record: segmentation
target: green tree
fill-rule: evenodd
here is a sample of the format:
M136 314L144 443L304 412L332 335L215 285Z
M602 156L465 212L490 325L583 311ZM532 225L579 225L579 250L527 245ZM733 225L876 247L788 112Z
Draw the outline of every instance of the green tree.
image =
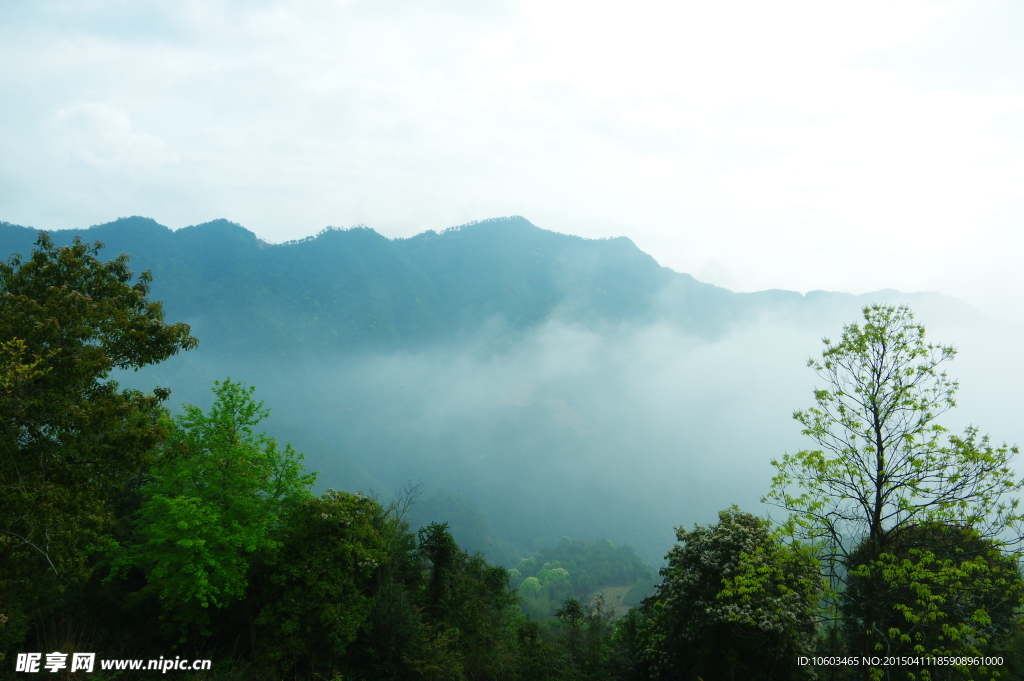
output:
M1024 585L1016 559L1003 553L997 543L983 538L973 528L942 524L906 526L891 535L889 551L876 561L883 574L884 592L880 599L885 604L876 627L886 633L884 653L889 656L926 657L955 654L962 640L971 640L976 650L997 657L996 646L1010 639L1016 631ZM856 640L863 624L870 571L862 567L868 563L869 544L865 542L852 553L847 566L850 571L845 591L839 596L848 636ZM886 670L888 677L894 679L957 678L956 670L923 662Z
M463 670L467 678L494 678L506 675L513 664L512 656L516 643L515 620L518 614L518 597L510 585L508 571L502 567L489 565L479 553L472 556L461 550L449 533L447 524L432 523L418 531L419 544L418 553L427 563L427 576L423 604L428 623L440 631L448 629L455 633L456 647L462 658Z
M919 546L914 560L899 560L899 539L916 526L946 525L974 529L976 536L1007 552L1007 541L1019 542L1017 500L1010 498L1023 487L1015 478L1010 465L1017 447L994 447L973 426L957 437L936 422L939 416L955 406L956 384L938 367L956 355L953 347L927 343L924 330L907 307L874 305L864 309L864 325L847 325L838 344L826 339L822 359L808 361L827 386L815 390L815 407L793 414L820 448L789 454L772 463L778 471L766 500L790 512L786 531L818 546L833 596L843 591L857 600L857 650L863 655L876 655L912 631L912 617L902 624L891 621L888 611L896 604L886 602L897 583L916 590L944 577L926 565L942 566L942 542L933 547ZM980 623L991 617L982 610L945 641L948 650L970 650L986 637ZM941 617L951 622L950 601L939 599L931 603ZM883 669L862 668L864 678L883 676ZM849 591L850 577L858 579L858 589Z
M591 605L585 605L575 598L569 596L555 614L556 618L561 621L562 629L560 642L565 651L570 668L563 678L580 678L595 681L613 678L613 655L614 651L612 641L614 612L605 611L603 596L599 595Z
M125 254L105 263L96 258L103 244L83 245L77 238L70 247L58 248L42 233L27 261L15 256L0 264L0 546L0 598L12 619L5 628L11 641L19 639L29 612L33 611L45 593L49 602L70 584L83 581L91 572L90 554L103 543L112 517L109 503L113 495L144 466L148 454L167 434L155 417L170 391L156 388L153 395L122 389L108 377L113 369L139 369L197 345L186 324L165 325L161 303L147 300L151 275L146 271L134 282Z
M544 547L536 557L522 560L510 573L513 586L517 588L523 600L523 611L529 615L544 618L553 616L561 603L570 595L583 600L604 587L634 586L638 594L654 583L654 573L629 546L617 547L609 541L572 540L563 536L556 547Z
M618 678L627 681L647 681L653 677L650 667L650 655L648 651L652 650L651 630L656 604L656 599L653 595L644 599L639 606L631 608L616 624L612 643L616 653L612 663Z
M668 564L661 572L663 581L645 609L651 615L649 624L633 628L646 630L645 667L652 671L652 678L721 680L796 679L808 677L810 669L796 664L798 655L810 655L815 631L820 579L814 557L807 551L782 545L770 530L768 522L734 507L719 513L719 524L695 527L691 532L677 527L678 544L667 555Z
M19 338L13 339L0 343L0 397L5 407L9 405L13 406L13 401L17 398L18 390L34 379L43 375L44 370L39 368L43 361L41 357L30 355L25 341Z
M245 596L249 568L255 554L276 550L281 545L275 532L289 506L308 500L316 474L305 474L298 454L287 444L282 451L274 439L252 429L270 413L252 397L255 389L230 380L214 383L215 401L208 414L192 404L185 407L185 413L165 423L170 433L141 491L144 499L138 515L137 541L117 559L122 568L132 563L145 569L150 585L157 590L165 608L183 628L195 623L205 631L209 607L222 607Z
M332 673L339 667L348 647L369 615L373 602L370 590L372 578L388 558L384 539L375 525L382 512L380 505L370 497L330 490L318 498L311 498L290 507L278 532L281 543L265 576L263 592L258 597L263 603L256 623L260 630L260 658L282 672L289 669L306 677L318 672Z

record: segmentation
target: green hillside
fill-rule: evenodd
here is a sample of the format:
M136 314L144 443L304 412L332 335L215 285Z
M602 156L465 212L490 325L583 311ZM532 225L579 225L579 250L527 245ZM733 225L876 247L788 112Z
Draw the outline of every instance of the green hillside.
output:
M222 220L173 231L147 218L133 217L86 229L50 232L57 245L69 244L73 237L105 243L108 253L128 253L136 270L151 269L155 275L154 296L164 301L169 315L188 319L206 342L225 350L250 352L405 347L450 339L492 320L511 330L526 329L553 318L586 322L650 319L657 313L657 296L669 282L690 292L685 298L694 313L708 299L728 298L731 294L661 267L627 239L589 240L543 230L518 217L498 219L392 241L367 228L329 229L309 239L278 245L266 244L241 226ZM29 253L37 231L4 223L0 227L0 251Z
M701 337L717 334L730 324L767 310L814 317L854 296L820 292L804 296L787 290L737 294L662 267L627 238L587 239L544 230L517 216L483 221L403 239L387 239L369 228L327 229L313 237L275 245L264 242L242 226L222 219L174 231L145 217L128 217L86 229L49 231L56 245L68 245L75 236L104 243L107 254L128 253L133 269L154 271L153 296L163 301L169 317L187 320L207 347L215 346L218 351L295 356L332 350L412 348L474 336L489 325L492 337L523 331L552 320L595 326L667 320ZM0 256L30 252L38 232L30 228L0 222Z
M135 271L150 269L154 274L153 296L163 301L169 316L188 320L205 343L227 352L301 354L326 350L405 348L448 341L477 332L485 323L504 333L526 330L552 319L590 325L632 323L668 319L698 334L711 334L767 305L807 305L799 293L776 291L739 295L664 268L624 237L596 241L542 230L521 217L500 218L391 241L368 228L327 229L314 237L278 245L267 244L241 226L222 219L173 231L148 218L132 217L85 229L52 231L50 235L59 246L69 244L74 236L104 243L108 254L128 253ZM0 222L0 254L29 253L38 231Z

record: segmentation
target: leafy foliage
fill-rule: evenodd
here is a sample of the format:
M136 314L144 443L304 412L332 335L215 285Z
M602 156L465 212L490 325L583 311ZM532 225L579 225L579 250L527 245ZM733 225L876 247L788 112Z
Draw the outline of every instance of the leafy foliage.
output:
M935 524L905 527L891 537L890 550L871 563L865 555L870 547L865 543L852 553L849 562L850 575L841 603L848 636L855 641L862 631L871 577L878 573L882 593L876 596L884 605L876 625L886 656L930 656L995 655L994 651L1016 631L1024 585L1016 559L1004 554L999 543L982 538L973 528ZM905 665L899 670L887 670L891 678L908 679L934 678L950 670L928 665Z
M523 559L512 572L512 580L524 601L524 611L537 616L549 618L566 598L586 598L603 587L630 586L653 581L653 572L629 546L617 547L609 541L572 540L564 536L557 546L543 548L535 558Z
M378 531L376 521L381 511L379 504L369 497L330 490L318 498L309 498L291 505L275 533L280 539L280 546L262 579L264 585L261 593L253 597L264 604L255 622L260 630L260 658L270 666L309 673L326 662L338 665L369 614L373 604L370 588L373 576L388 558L384 539Z
M801 678L809 674L809 668L797 666L796 656L810 654L815 633L819 584L817 564L807 551L782 545L762 519L733 507L720 513L717 526L695 526L692 532L677 527L678 544L668 552L668 566L661 570L663 580L646 611L649 615L647 648L642 652L653 678L754 679Z
M585 605L573 597L568 598L555 614L564 626L562 644L568 654L572 669L579 678L594 679L612 679L613 668L611 663L614 653L612 638L614 631L613 614L606 612L603 598L599 595L592 605Z
M275 440L252 430L269 412L251 396L255 390L229 380L215 383L216 400L208 414L193 405L186 406L185 413L166 423L170 434L142 490L144 501L139 512L138 540L121 559L122 563L130 562L143 567L165 606L182 625L195 624L205 627L207 607L222 607L245 595L251 558L257 553L276 550L280 544L274 533L288 507L307 499L316 474L303 474L300 458L287 444L282 452Z
M791 512L787 528L790 534L818 544L834 595L846 587L846 599L857 598L861 603L846 612L857 611L858 647L862 655L873 655L894 638L899 640L913 629L914 613L907 611L907 623L883 629L892 584L926 589L953 576L960 568L941 559L948 550L948 535L910 528L951 526L975 529L978 539L993 539L992 547L1005 547L1004 540L1019 542L1017 498L1024 482L1016 481L1010 463L1017 453L1016 447L994 447L971 426L960 436L951 435L936 419L955 405L956 384L938 366L956 356L953 347L926 343L924 326L915 323L909 308L875 305L864 309L864 325L847 325L838 344L826 339L822 359L808 362L828 386L815 391L816 406L793 415L803 426L803 433L817 442L822 449L797 452L773 463L778 471L767 499ZM963 621L958 639L965 643L984 636L978 626L990 617L980 614L973 623ZM913 536L915 543L931 538L936 546L917 546L915 556L898 558L901 539ZM938 611L937 618L955 619L941 597L928 605ZM857 590L849 590L850 575L866 581Z
M463 655L467 675L485 677L511 662L507 659L502 659L501 652L507 652L510 644L511 626L518 612L518 600L509 583L509 572L501 567L488 565L480 554L471 556L460 550L444 524L433 523L419 530L419 554L426 560L429 567L424 594L424 611L429 620L460 631L458 648Z
M30 258L13 257L0 265L0 598L13 619L6 629L16 641L24 631L25 618L38 606L43 595L54 596L90 575L89 553L102 544L112 518L109 502L143 466L149 451L167 435L157 417L169 391L157 388L152 395L120 390L116 382L107 380L112 369L140 368L197 345L186 324L165 325L161 303L147 300L152 275L144 272L133 285L126 255L104 263L96 258L102 244L86 245L75 239L71 246L58 248L43 234Z

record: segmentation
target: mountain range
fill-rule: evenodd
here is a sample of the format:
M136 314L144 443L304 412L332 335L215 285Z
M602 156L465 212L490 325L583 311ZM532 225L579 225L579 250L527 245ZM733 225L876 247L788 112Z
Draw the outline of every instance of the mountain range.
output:
M281 355L324 351L411 348L465 337L490 324L496 335L521 332L551 321L581 324L589 327L666 321L701 337L719 333L731 324L765 313L812 318L865 301L908 296L890 291L861 296L815 291L808 294L777 290L738 294L661 266L627 238L587 239L540 229L521 217L491 219L403 239L389 239L368 228L326 229L315 236L282 244L268 244L240 225L222 219L173 231L149 218L131 217L85 229L48 231L57 245L68 245L74 237L105 244L104 255L129 254L134 269L153 271L152 297L163 301L169 320L189 322L204 345L233 353ZM35 229L0 222L0 255L29 253L38 234ZM966 310L951 299L918 293L914 304Z
M865 303L908 302L927 322L974 319L980 315L955 299L932 293L733 292L661 266L627 238L586 239L541 229L520 216L488 220L403 239L389 239L368 228L330 229L298 241L270 245L242 226L223 220L173 230L138 216L85 229L48 231L55 244L102 241L101 259L127 253L134 271L152 270L151 299L163 301L167 322L189 322L200 347L155 366L115 376L127 388L171 387L171 409L186 403L208 406L212 381L229 376L255 386L273 412L266 429L306 454L309 468L320 471L319 487L387 493L410 481L423 484L430 520L450 521L459 543L507 563L567 536L632 545L648 562L657 563L672 540L672 525L713 520L717 511L734 503L754 507L771 478L770 459L800 441L789 415L811 398L806 358L819 349L821 337L856 319ZM0 257L31 252L38 230L0 222Z

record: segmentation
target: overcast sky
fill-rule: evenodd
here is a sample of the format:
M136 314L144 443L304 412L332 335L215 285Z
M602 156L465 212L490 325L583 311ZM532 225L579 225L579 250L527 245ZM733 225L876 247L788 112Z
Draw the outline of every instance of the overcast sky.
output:
M496 216L518 214L547 229L590 237L627 235L664 265L732 289L940 290L985 308L1024 317L1024 39L1024 2L864 0L854 3L808 1L393 0L313 1L255 0L0 2L0 220L49 229L82 227L137 213L175 228L224 217L275 243L361 222L392 238Z

